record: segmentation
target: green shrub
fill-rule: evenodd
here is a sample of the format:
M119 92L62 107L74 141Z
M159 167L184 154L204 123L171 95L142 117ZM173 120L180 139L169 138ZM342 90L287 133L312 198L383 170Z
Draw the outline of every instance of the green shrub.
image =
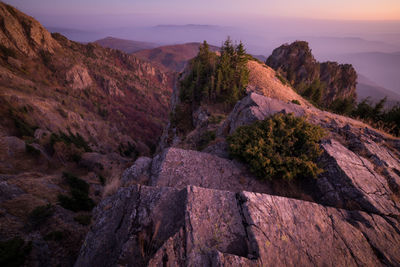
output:
M330 110L333 112L340 114L346 115L350 115L355 107L355 100L351 98L346 98L342 99L338 98L339 99L336 99L330 104L329 109Z
M293 100L291 101L293 104L300 105L302 104L297 100Z
M295 178L316 178L323 170L317 166L316 161L321 152L318 142L324 136L324 131L318 126L313 125L305 121L304 117L296 117L292 114L276 114L262 121L258 121L248 126L243 126L239 128L230 136L227 139L229 146L230 154L242 161L249 164L251 171L261 179L280 179L291 180Z
M373 104L370 98L367 98L362 101L352 110L351 115L355 117L363 120L375 127L379 128L391 134L398 136L400 135L400 103L399 103L390 109L386 110L384 108L387 100L386 97L379 101L375 104Z
M63 177L65 181L69 186L70 190L70 196L65 195L61 194L58 195L58 200L61 206L67 209L74 211L88 211L92 210L95 205L92 199L88 197L89 191L89 184L83 180L71 174L64 172Z
M58 134L54 133L51 134L50 139L50 144L52 148L56 142L62 142L68 145L74 144L77 148L81 148L85 150L85 152L92 152L91 148L89 146L88 142L78 133L74 134L69 131L69 134L65 134L65 133L60 131Z
M281 76L280 74L276 73L275 77L278 78L283 85L288 85L289 83L286 79Z
M22 266L24 263L26 258L29 254L32 248L31 242L26 242L19 237L15 237L15 238L4 241L0 241L0 266L15 267Z
M29 215L28 217L29 221L29 225L34 229L35 229L43 223L50 217L54 214L54 207L50 204L43 206L39 206L34 209Z
M203 150L211 141L215 140L216 136L216 131L208 131L201 135L198 145L198 150Z
M86 226L90 224L91 222L91 215L81 214L76 216L75 215L74 220L82 225Z
M18 115L12 110L10 108L9 113L9 117L14 123L14 125L17 131L17 136L20 137L25 137L23 136L29 137L33 137L36 129L39 127L32 125L29 123L22 117Z

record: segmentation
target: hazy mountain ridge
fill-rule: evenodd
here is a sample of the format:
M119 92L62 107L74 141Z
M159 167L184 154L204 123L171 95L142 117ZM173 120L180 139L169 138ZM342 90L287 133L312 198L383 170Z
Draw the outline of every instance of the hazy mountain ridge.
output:
M375 103L384 98L385 97L387 97L387 107L389 107L393 106L399 102L400 102L400 94L399 94L395 92L378 85L370 80L362 74L358 74L357 87L357 101L359 101L363 100L368 97Z
M400 73L400 53L398 52L389 53L379 52L367 52L363 53L352 53L350 54L336 55L332 57L340 62L350 62L356 69L359 73L365 76L369 79L382 86L388 89L398 93L400 92L400 78L398 74Z
M152 49L149 49L136 52L134 55L142 59L146 60L164 67L167 69L174 71L179 72L183 70L188 61L197 55L199 49L200 43L186 43L182 44L163 46ZM219 50L219 48L215 46L210 46L210 48L213 52Z
M101 39L94 42L106 48L118 49L124 52L129 54L132 53L142 50L155 48L156 47L160 45L158 45L153 43L143 42L131 40L122 39L112 37L108 37Z

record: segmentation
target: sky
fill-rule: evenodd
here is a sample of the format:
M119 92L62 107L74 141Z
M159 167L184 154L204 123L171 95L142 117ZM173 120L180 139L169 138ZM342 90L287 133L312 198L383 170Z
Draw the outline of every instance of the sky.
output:
M255 16L264 17L279 17L346 20L400 20L400 0L281 0L277 1L265 0L200 0L196 1L184 0L75 0L6 0L6 2L15 6L28 14L39 15L64 15L68 14L83 15L99 15L106 14L110 15L133 14L151 14L165 17L178 15L184 17L197 19L202 17L207 19L217 16L224 18L237 16L246 17L251 17Z

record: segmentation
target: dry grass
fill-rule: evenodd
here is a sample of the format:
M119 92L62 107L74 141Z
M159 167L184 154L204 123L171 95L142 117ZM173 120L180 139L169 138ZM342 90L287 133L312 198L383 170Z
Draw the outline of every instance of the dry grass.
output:
M276 72L271 68L265 65L255 61L249 61L247 65L250 72L249 75L249 82L248 86L254 91L258 93L268 97L278 99L287 102L294 100L298 100L302 106L311 107L312 105L298 94L289 86L283 84L276 76Z
M161 222L157 220L154 230L152 234L145 230L139 232L138 237L140 250L142 258L147 262L150 258L150 257L155 251L157 247L158 243L157 234L158 234Z
M104 198L113 194L117 192L121 185L121 180L119 178L115 177L110 182L105 185L102 197Z

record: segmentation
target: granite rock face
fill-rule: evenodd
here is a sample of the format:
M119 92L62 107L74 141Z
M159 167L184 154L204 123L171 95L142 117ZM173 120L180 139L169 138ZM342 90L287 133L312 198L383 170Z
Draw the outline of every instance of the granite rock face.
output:
M95 211L95 222L82 247L76 266L295 266L400 266L400 219L399 183L400 164L398 150L390 144L397 143L388 137L353 120L309 107L305 107L251 93L238 103L218 130L217 135L221 142L210 145L202 152L171 147L163 150L153 158L141 157L122 176L122 187L117 193L102 201ZM278 112L293 113L325 128L327 135L320 145L324 152L319 161L325 170L317 180L303 181L307 188L293 188L283 182L257 180L244 165L229 158L228 149L224 138L238 127L263 119Z
M161 154L154 158L151 169L151 177L148 184L152 186L163 186L179 188L184 188L189 185L215 189L232 191L234 192L244 190L259 192L270 193L270 188L267 183L263 183L253 177L242 164L210 154L196 151L173 148L169 148Z
M362 212L328 208L318 204L276 196L247 192L236 193L189 186L181 190L164 187L151 187L135 185L130 187L121 189L114 195L103 201L95 210L96 223L87 236L75 266L257 266L271 265L278 266L308 266L313 265L340 266L379 266L400 264L398 222L393 222L391 218Z
M88 72L87 68L83 66L79 65L74 65L70 70L66 72L66 80L69 84L72 89L77 90L81 90L86 89L92 85L93 81Z
M375 171L372 163L365 158L360 156L349 150L335 140L329 140L322 145L325 152L323 159L325 167L325 173L318 179L317 183L321 193L320 201L325 204L348 209L357 209L379 214L392 215L400 215L400 204L393 200L393 195L396 193L392 191L386 178Z
M263 96L256 93L250 93L250 94L238 102L235 106L233 110L229 115L227 119L219 130L219 134L232 134L237 128L241 126L250 124L258 120L262 120L267 117L279 112L284 113L293 113L297 116L303 116L306 114L304 108L298 105L293 104L284 102L276 99L272 99L268 97Z

